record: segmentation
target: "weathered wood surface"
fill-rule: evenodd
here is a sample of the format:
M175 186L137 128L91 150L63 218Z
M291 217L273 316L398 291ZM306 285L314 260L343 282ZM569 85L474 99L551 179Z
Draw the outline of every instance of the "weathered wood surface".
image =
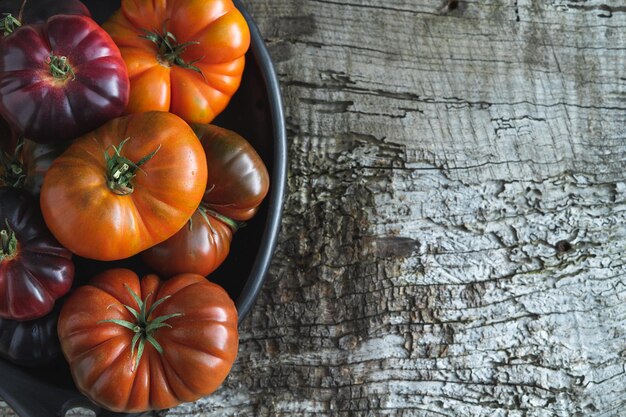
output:
M246 4L268 42L282 84L288 120L290 168L288 197L280 242L270 276L255 309L242 328L240 357L225 386L208 399L161 413L167 417L278 416L473 416L626 416L626 141L626 9L622 2L589 0L483 0L461 1L415 0L246 0ZM0 407L0 417L14 415L4 407Z

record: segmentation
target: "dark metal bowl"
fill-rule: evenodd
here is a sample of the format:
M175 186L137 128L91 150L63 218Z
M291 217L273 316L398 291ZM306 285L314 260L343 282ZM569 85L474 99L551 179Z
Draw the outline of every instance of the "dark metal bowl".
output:
M269 194L256 216L234 236L229 256L223 265L210 276L211 280L223 286L236 302L240 323L252 307L262 286L275 248L280 225L286 178L286 135L280 90L270 57L258 29L238 0L233 1L246 18L251 32L251 45L241 86L226 110L213 122L218 125L236 131L248 140L255 148L267 166L271 182ZM77 391L71 379L66 363L62 360L49 366L34 369L24 368L0 360L0 397L12 407L20 417L63 417L71 408L82 407L91 409L100 417L124 416L129 417L150 416L152 413L136 414L122 414L100 409ZM131 259L113 263L98 262L76 258L77 279L86 281L97 272L113 267L129 267L142 274L148 271L135 256ZM95 20L102 23L120 6L120 1L82 0L92 12Z

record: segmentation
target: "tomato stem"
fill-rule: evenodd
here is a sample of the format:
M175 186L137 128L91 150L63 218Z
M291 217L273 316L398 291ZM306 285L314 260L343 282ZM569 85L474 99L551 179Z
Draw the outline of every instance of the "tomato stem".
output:
M151 31L144 29L142 29L145 35L140 35L141 38L144 38L149 40L156 44L158 52L158 60L163 64L170 67L175 65L198 72L204 79L204 75L199 67L193 65L205 58L203 57L187 63L181 56L188 46L201 43L197 41L193 41L179 44L174 34L173 34L167 30L167 19L163 24L161 31Z
M2 36L7 36L12 33L21 26L21 22L17 19L10 13L3 13L3 17L0 20L0 31L2 32Z
M235 232L239 229L246 226L244 222L239 222L233 219L221 214L214 210L209 208L205 204L201 204L198 208L199 212L214 233L216 233L212 226L208 215L212 216L226 224Z
M104 153L107 169L107 185L113 192L119 195L128 195L132 193L134 189L131 181L136 176L136 172L141 169L140 167L152 159L162 146L160 145L152 152L144 157L136 163L133 162L121 155L122 150L124 146L131 138L125 138L118 146L112 145L113 155L110 155L108 149Z
M1 244L0 251L0 262L14 257L17 251L17 239L15 234L8 223L8 219L5 218L6 229L0 230L0 240Z
M73 81L76 78L73 70L67 61L67 56L57 56L52 54L47 58L46 62L49 65L51 74L56 78L62 80L67 80L70 76Z
M124 285L135 301L137 305L137 309L127 305L123 305L132 315L135 319L135 322L121 319L110 319L98 321L98 324L103 323L112 323L127 328L135 333L132 340L131 347L131 354L134 359L132 370L136 370L141 359L145 347L145 343L148 342L161 354L163 354L163 348L153 336L157 329L164 327L173 327L165 322L172 318L182 316L184 313L176 313L160 316L153 318L151 317L157 307L172 296L168 295L154 302L148 311L146 307L148 299L153 295L150 292L143 301L128 285Z
M23 14L26 4L28 0L23 0L21 4L17 19L20 21L22 20Z

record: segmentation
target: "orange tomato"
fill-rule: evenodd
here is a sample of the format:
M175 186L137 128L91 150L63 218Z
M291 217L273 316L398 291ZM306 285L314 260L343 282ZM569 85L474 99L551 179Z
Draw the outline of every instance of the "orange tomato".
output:
M184 226L199 205L206 187L207 175L206 158L202 147L192 129L180 118L170 113L160 112L148 112L121 117L76 140L51 166L45 176L41 191L41 206L46 224L55 237L66 247L80 256L100 260L114 260L129 257L169 238Z
M160 0L156 1L122 0L122 6L103 26L117 44L128 67L131 85L130 99L127 111L132 113L153 110L169 111L189 122L208 123L227 106L228 102L239 86L244 67L245 55L250 43L250 33L245 19L230 0Z

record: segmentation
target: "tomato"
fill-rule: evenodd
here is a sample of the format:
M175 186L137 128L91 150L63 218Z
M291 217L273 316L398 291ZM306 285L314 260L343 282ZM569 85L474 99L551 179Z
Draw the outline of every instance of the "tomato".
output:
M230 0L162 0L158 1L122 0L122 6L103 26L118 45L128 67L131 84L131 91L128 112L140 112L150 110L169 111L178 115L188 122L209 123L223 110L240 84L245 61L244 55L250 45L250 34L245 19Z
M44 176L55 158L56 158L67 148L67 144L39 144L26 139L20 142L19 146L15 149L13 156L6 153L0 153L0 182L8 186L23 188L34 195L39 195Z
M222 288L195 274L181 274L161 283L156 275L149 275L140 280L134 272L126 269L116 269L106 271L92 279L89 285L81 286L68 298L60 313L58 331L62 350L69 364L74 381L79 390L98 405L115 412L138 412L172 407L182 402L194 401L213 392L227 376L236 357L238 346L237 313L233 302Z
M201 207L196 212L189 227L184 227L173 237L145 251L142 255L143 261L160 275L168 276L179 273L192 272L206 276L219 267L228 255L233 235L240 225L240 221L248 220L253 217L268 191L269 185L269 176L263 161L251 145L242 137L235 132L212 125L193 124L193 127L201 142L207 158L208 175L207 186Z
M3 17L0 20L0 35L7 35L11 33L21 25L43 23L50 17L58 14L81 15L90 17L91 15L87 7L78 0L38 0L34 1L20 0L0 0L0 13Z
M235 132L212 125L201 125L195 124L193 127L201 142L207 157L208 173L207 187L203 200L207 207L222 215L237 221L246 221L253 217L261 203L267 194L269 187L269 176L263 161L253 147L242 137Z
M67 141L92 130L110 119L122 114L128 101L129 89L128 73L117 47L106 32L88 17L72 15L58 15L51 17L45 25L23 26L0 41L0 112L18 134L40 143L47 143Z
M74 277L74 266L71 260L72 254L56 241L45 226L36 200L22 190L5 187L0 189L0 301L0 317L15 320L29 320L44 316L52 310L55 300L69 291Z
M57 324L60 307L58 302L54 309L48 314L40 318L28 321L18 321L0 318L0 357L22 366L40 366L49 363L58 358L61 354L60 346L57 334Z
M214 213L202 213L203 208L199 208L192 217L189 223L173 236L165 241L148 249L142 253L142 260L155 271L164 276L170 276L188 272L206 276L219 267L228 255L233 235L232 223L225 219L217 219Z
M129 257L169 238L184 226L199 205L205 189L207 170L204 152L193 131L182 119L170 113L160 112L147 112L117 118L73 142L64 153L53 162L44 179L40 201L45 221L54 236L71 251L83 257L106 261Z

